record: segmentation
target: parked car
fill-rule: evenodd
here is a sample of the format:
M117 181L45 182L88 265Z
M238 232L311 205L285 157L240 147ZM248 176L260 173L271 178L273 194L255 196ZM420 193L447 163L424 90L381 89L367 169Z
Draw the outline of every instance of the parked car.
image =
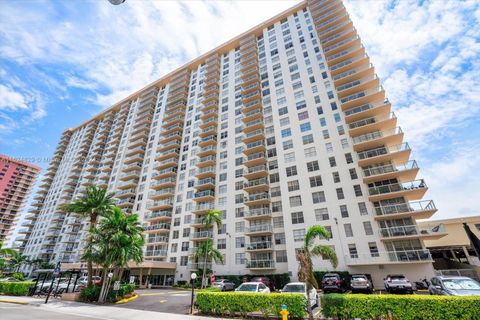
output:
M371 280L368 275L362 274L352 274L351 277L350 286L352 293L360 292L373 293L373 284Z
M242 292L261 293L270 293L270 290L264 283L260 282L247 282L242 284L234 290L237 292Z
M270 291L273 292L275 291L275 286L273 281L266 277L255 277L250 280L252 282L261 282L267 286L268 288L269 286Z
M318 300L317 291L313 287L307 297L307 291L306 284L303 282L293 282L285 285L281 291L282 295L284 293L303 294L307 300L309 300L312 308L318 305Z
M338 292L344 292L345 290L343 281L339 274L335 273L328 273L323 276L321 283L322 282L323 293Z
M454 276L436 276L431 279L429 289L429 294L439 295L462 296L468 296L472 295L476 296L480 296L480 283L468 277Z
M404 275L400 274L395 274L393 275L387 275L387 276L384 280L384 285L387 292L392 293L407 293L412 294L413 292L413 288L411 283L410 282Z
M83 276L78 279L77 284L82 285L87 285L88 281L88 276ZM92 276L92 282L95 286L95 284L100 284L101 282L101 277L99 276Z
M235 286L236 285L232 282L226 279L218 279L213 283L213 287L215 287L219 288L223 291L230 291L234 290Z

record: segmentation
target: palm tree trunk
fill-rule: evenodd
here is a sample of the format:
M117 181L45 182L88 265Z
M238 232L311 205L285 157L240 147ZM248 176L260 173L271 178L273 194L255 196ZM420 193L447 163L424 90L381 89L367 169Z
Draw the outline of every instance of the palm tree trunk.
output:
M104 296L106 295L105 290L108 290L108 286L109 286L107 274L108 274L108 269L104 267L103 270L102 283L102 287L100 292L99 301L97 302L103 303L105 302L105 298Z
M87 286L92 286L93 268L93 263L90 258L87 261L87 267L88 275L87 282ZM95 213L91 213L90 216L90 228L94 228L96 226L97 216ZM87 237L87 243L91 243L93 240L93 238L91 234L89 233Z
M207 287L206 286L205 280L207 265L207 258L208 256L206 251L205 256L203 270L202 279L202 283L201 288Z

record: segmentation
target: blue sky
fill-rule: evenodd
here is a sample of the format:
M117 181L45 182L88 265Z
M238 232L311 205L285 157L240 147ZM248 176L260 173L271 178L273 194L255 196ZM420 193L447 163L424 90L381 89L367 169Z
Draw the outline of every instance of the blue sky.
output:
M120 6L112 6L105 0L86 1L0 1L0 153L23 158L34 158L37 165L46 167L62 131L66 128L75 126L108 106L186 62L297 3L299 1L185 1L128 1ZM420 174L430 188L426 198L434 200L439 210L436 218L480 214L480 126L480 5L477 1L394 1L367 0L345 2L391 101L407 140L414 150L412 159L417 160L421 168Z

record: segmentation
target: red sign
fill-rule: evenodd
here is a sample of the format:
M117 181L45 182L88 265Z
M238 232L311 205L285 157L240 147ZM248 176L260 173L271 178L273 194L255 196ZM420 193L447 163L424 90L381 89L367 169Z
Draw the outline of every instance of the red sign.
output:
M213 273L210 278L211 282L212 285L215 281L215 276Z

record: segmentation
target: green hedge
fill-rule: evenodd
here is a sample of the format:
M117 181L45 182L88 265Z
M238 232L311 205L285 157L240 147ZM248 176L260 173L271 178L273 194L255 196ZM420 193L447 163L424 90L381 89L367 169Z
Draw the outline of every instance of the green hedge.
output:
M303 318L306 314L306 300L303 295L295 294L285 294L273 293L269 294L255 293L225 292L198 292L196 296L196 305L201 312L206 314L223 315L228 315L232 316L239 313L244 319L248 313L255 312L260 312L265 316L280 316L281 307L284 303L292 318Z
M337 317L341 319L347 319L358 318L365 319L388 318L405 320L422 319L447 320L454 319L480 319L480 296L466 296L460 297L448 296L406 295L352 295L328 294L321 297L322 314L326 317Z
M35 283L31 282L0 282L0 292L1 292L7 295L22 296L28 295L29 289Z

